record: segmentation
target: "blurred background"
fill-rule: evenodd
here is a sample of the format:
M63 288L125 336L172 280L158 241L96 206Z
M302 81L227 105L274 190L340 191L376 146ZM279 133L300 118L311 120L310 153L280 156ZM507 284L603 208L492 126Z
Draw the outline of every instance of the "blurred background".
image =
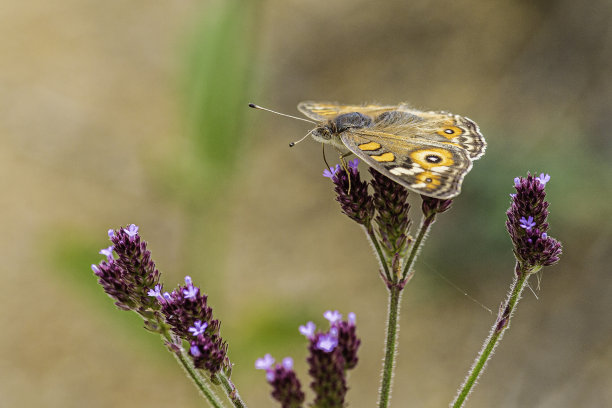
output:
M452 399L495 318L480 303L495 311L511 284L514 262L504 223L514 177L530 172L552 174L547 189L550 206L550 234L565 244L561 262L531 281L509 330L468 403L469 407L612 407L612 281L610 261L612 246L612 137L612 4L609 0L484 1L248 0L159 2L68 0L19 2L3 0L0 9L0 202L3 293L0 314L0 407L194 407L205 405L158 338L141 329L141 319L116 309L97 284L89 266L102 258L97 251L108 246L106 230L131 223L138 224L169 289L189 274L208 294L235 364L233 379L251 407L273 406L263 372L253 370L254 360L270 351L277 359L292 355L304 387L308 388L305 341L296 328L310 319L322 326L324 310L355 311L362 342L359 366L351 373L348 403L356 407L375 407L384 336L386 297L375 260L360 228L339 212L329 180L320 176L324 166L319 145L309 140L290 150L287 146L311 129L304 123L246 108L249 101L294 115L301 100L395 103L410 102L415 108L445 110L470 117L478 123L489 144L486 155L476 163L451 211L440 217L417 264L416 275L404 294L393 406L443 407ZM419 199L412 213L418 223Z

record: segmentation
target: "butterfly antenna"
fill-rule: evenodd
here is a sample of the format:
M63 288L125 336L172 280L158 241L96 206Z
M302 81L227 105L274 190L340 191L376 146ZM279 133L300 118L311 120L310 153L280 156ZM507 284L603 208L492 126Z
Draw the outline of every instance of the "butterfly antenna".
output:
M265 108L255 104L249 102L248 106L255 109L258 109L266 111L277 114L283 116L303 121L315 124L317 124L316 122L306 119L286 114L271 110L272 109Z
M300 139L298 141L289 143L289 147L293 147L298 143L299 143L308 137L312 132L312 130L311 130L304 136Z

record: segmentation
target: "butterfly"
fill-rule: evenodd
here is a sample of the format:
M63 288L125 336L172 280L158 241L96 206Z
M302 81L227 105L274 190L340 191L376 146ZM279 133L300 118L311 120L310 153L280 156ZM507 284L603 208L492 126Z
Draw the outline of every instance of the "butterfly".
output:
M309 134L316 140L333 145L344 152L348 150L374 169L407 188L423 195L440 199L451 199L460 193L463 179L472 167L473 161L481 157L485 152L486 142L476 123L465 117L446 112L422 111L411 108L405 104L383 106L374 104L364 105L343 105L332 103L300 102L297 109L318 124Z

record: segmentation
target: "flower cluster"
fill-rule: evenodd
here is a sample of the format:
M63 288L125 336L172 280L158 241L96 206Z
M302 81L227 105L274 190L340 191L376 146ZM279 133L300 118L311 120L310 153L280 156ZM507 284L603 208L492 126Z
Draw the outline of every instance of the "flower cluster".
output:
M170 293L166 292L162 294L160 285L148 294L158 299L166 323L170 326L173 333L180 338L190 343L190 354L193 359L195 367L208 370L212 375L229 366L227 358L227 343L220 337L220 321L213 319L212 310L207 303L207 296L201 292L200 288L194 285L191 279L188 275L185 279L185 285L180 286Z
M132 224L126 227L108 231L108 235L113 245L99 252L107 258L97 265L92 265L93 272L98 277L98 281L108 295L116 300L115 305L122 310L132 310L144 315L153 310L158 310L159 306L156 301L148 296L149 290L158 285L160 274L151 258L151 253L147 249L147 244L139 237L137 225Z
M266 370L266 379L272 386L273 390L271 395L276 401L280 402L282 408L301 408L306 396L301 389L301 385L293 369L293 361L290 357L286 357L281 363L274 364L275 360L270 354L266 354L263 358L257 360L254 368Z
M548 235L548 225L547 221L549 204L545 199L545 187L551 176L543 173L536 177L528 173L527 178L519 177L515 178L514 185L517 192L511 195L512 201L511 206L507 212L506 226L514 245L514 253L520 265L529 268L554 265L558 260L562 252L561 243Z
M375 219L378 226L379 233L382 244L388 255L393 255L404 251L409 243L409 237L408 232L411 225L411 220L407 217L411 205L407 202L408 194L408 190L380 173L372 168L370 168L370 172L373 177L371 183L374 193L373 198L374 206L377 210L377 214Z
M315 324L311 322L299 327L299 331L309 340L309 356L307 360L309 367L309 373L312 378L311 387L314 391L316 396L312 406L331 407L342 407L347 390L346 379L346 371L355 368L358 361L357 352L360 345L360 339L356 336L355 315L351 312L346 321L342 321L342 315L336 311L326 311L323 316L331 323L329 329L325 332L317 332ZM292 360L283 359L283 364L274 364L274 359L268 354L264 358L256 360L256 368L266 370L266 378L273 388L272 396L281 403L282 407L300 407L304 399L298 379L292 369Z
M141 239L136 225L132 224L126 227L108 231L108 235L113 245L100 251L107 259L96 265L92 265L92 269L107 294L116 300L116 305L123 310L131 310L140 314L145 320L145 327L150 330L161 333L169 327L176 337L172 342L167 342L168 347L175 352L180 352L182 339L190 344L189 352L196 368L205 369L212 375L224 368L228 368L230 364L227 358L227 345L219 335L220 322L212 318L212 310L207 304L207 296L201 292L199 288L193 285L190 277L185 277L185 286L180 286L170 293L162 292L163 286L159 282L160 274L151 258L146 242Z
M368 183L361 180L358 168L359 160L355 159L348 162L348 172L339 165L323 171L323 175L331 179L335 185L335 191L337 195L337 201L339 202L343 212L350 218L362 225L369 225L374 215L374 209L372 197L368 193Z

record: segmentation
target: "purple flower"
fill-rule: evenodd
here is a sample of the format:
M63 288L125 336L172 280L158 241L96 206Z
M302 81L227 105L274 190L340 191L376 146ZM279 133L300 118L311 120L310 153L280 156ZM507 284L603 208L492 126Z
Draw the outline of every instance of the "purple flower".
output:
M352 161L348 172L338 165L331 171L324 172L325 177L330 177L335 186L336 199L340 204L342 212L358 223L364 225L369 225L374 214L375 209L372 203L372 198L368 193L368 183L361 180L357 167L358 162Z
M197 296L198 292L199 289L192 284L192 279L188 276L186 276L185 279L186 287L187 288L183 290L183 293L186 299L193 299Z
M330 325L333 325L338 322L342 320L342 316L337 310L335 311L327 310L329 311L324 312L323 316L329 321Z
M449 199L444 200L426 196L421 195L422 199L422 211L426 218L425 221L430 223L434 221L435 215L447 211L451 207L453 200Z
M333 179L333 178L340 169L340 165L336 165L328 169L325 169L323 172L323 176L328 178Z
M162 285L158 284L152 289L151 289L147 292L148 296L159 298L163 298L161 291L162 289Z
M550 181L551 178L549 174L547 174L541 173L539 177L537 177L537 179L542 185L546 185L546 183Z
M377 214L374 219L378 227L378 231L383 250L385 251L388 258L392 258L397 254L402 252L410 242L409 233L411 222L409 216L410 204L407 202L409 193L406 188L385 176L372 168L368 169L372 175L371 185L374 191L373 198L373 204L377 212Z
M309 366L309 373L312 379L311 386L316 396L312 406L321 407L343 407L346 393L348 389L346 383L345 360L339 347L337 338L328 333L319 333L310 341L308 362Z
M212 376L218 372L223 368L230 366L226 356L227 352L227 344L217 334L207 335L203 334L198 336L190 342L190 353L193 357L194 367L207 370Z
M351 312L348 315L348 321L349 325L354 326L356 323L356 317L355 313Z
M222 369L230 368L230 363L227 357L227 344L220 335L220 322L213 318L212 310L207 304L207 297L198 287L194 285L190 277L185 277L185 286L180 286L170 293L163 293L164 300L159 302L162 314L173 333L181 339L189 341L191 346L191 353L195 366L206 370L213 374ZM193 297L188 298L184 295L186 291L193 294Z
M202 354L200 351L198 346L196 345L192 345L190 348L190 353L193 357L197 358L201 356Z
M317 342L316 347L320 350L328 353L334 350L338 344L338 340L336 336L334 336L331 334L323 334L318 338Z
M355 159L348 162L348 167L352 172L356 174L358 170L359 160L360 159L356 158Z
M305 396L301 389L301 385L293 369L293 360L288 357L282 360L282 364L274 364L274 359L270 354L266 354L263 358L257 359L254 366L258 369L262 369L266 370L266 379L272 387L272 397L279 402L283 408L294 408L301 407L304 401Z
M550 175L542 173L538 178L528 173L526 178L520 177L515 179L515 188L517 192L512 197L511 206L507 212L506 227L513 242L515 255L520 266L517 272L539 266L548 266L557 262L562 252L561 244L556 240L548 235L547 231L549 226L547 222L549 204L545 199L546 195L545 186L550 179Z
M255 367L256 369L260 369L267 370L272 367L275 361L275 360L270 354L266 354L263 358L260 358L255 361Z
M194 336L198 336L205 333L206 328L208 327L208 323L206 322L202 323L199 319L194 322L194 326L190 327L189 327L188 331Z
M532 228L537 224L534 221L532 216L529 216L526 220L525 217L521 217L519 221L520 223L520 227L529 231Z
M310 321L306 323L306 325L299 326L299 332L306 337L310 339L314 336L316 328L315 324L311 321Z
M109 238L112 238L114 235L114 231L113 229L109 229L107 233Z
M113 247L112 245L107 248L103 249L99 251L99 254L106 256L108 260L112 260L113 258Z
M123 310L132 310L142 315L150 315L151 310L159 310L159 304L155 299L151 299L148 293L159 283L159 272L151 259L151 255L147 248L146 242L141 240L136 228L127 227L109 231L108 235L113 245L99 252L108 258L91 269L98 278L98 281L108 295L116 300L115 305ZM113 250L117 257L113 258Z
M124 229L124 231L132 240L138 233L138 231L139 227L134 224L130 224L127 228Z
M285 369L289 370L293 369L293 359L290 357L285 357L282 361L282 365Z

